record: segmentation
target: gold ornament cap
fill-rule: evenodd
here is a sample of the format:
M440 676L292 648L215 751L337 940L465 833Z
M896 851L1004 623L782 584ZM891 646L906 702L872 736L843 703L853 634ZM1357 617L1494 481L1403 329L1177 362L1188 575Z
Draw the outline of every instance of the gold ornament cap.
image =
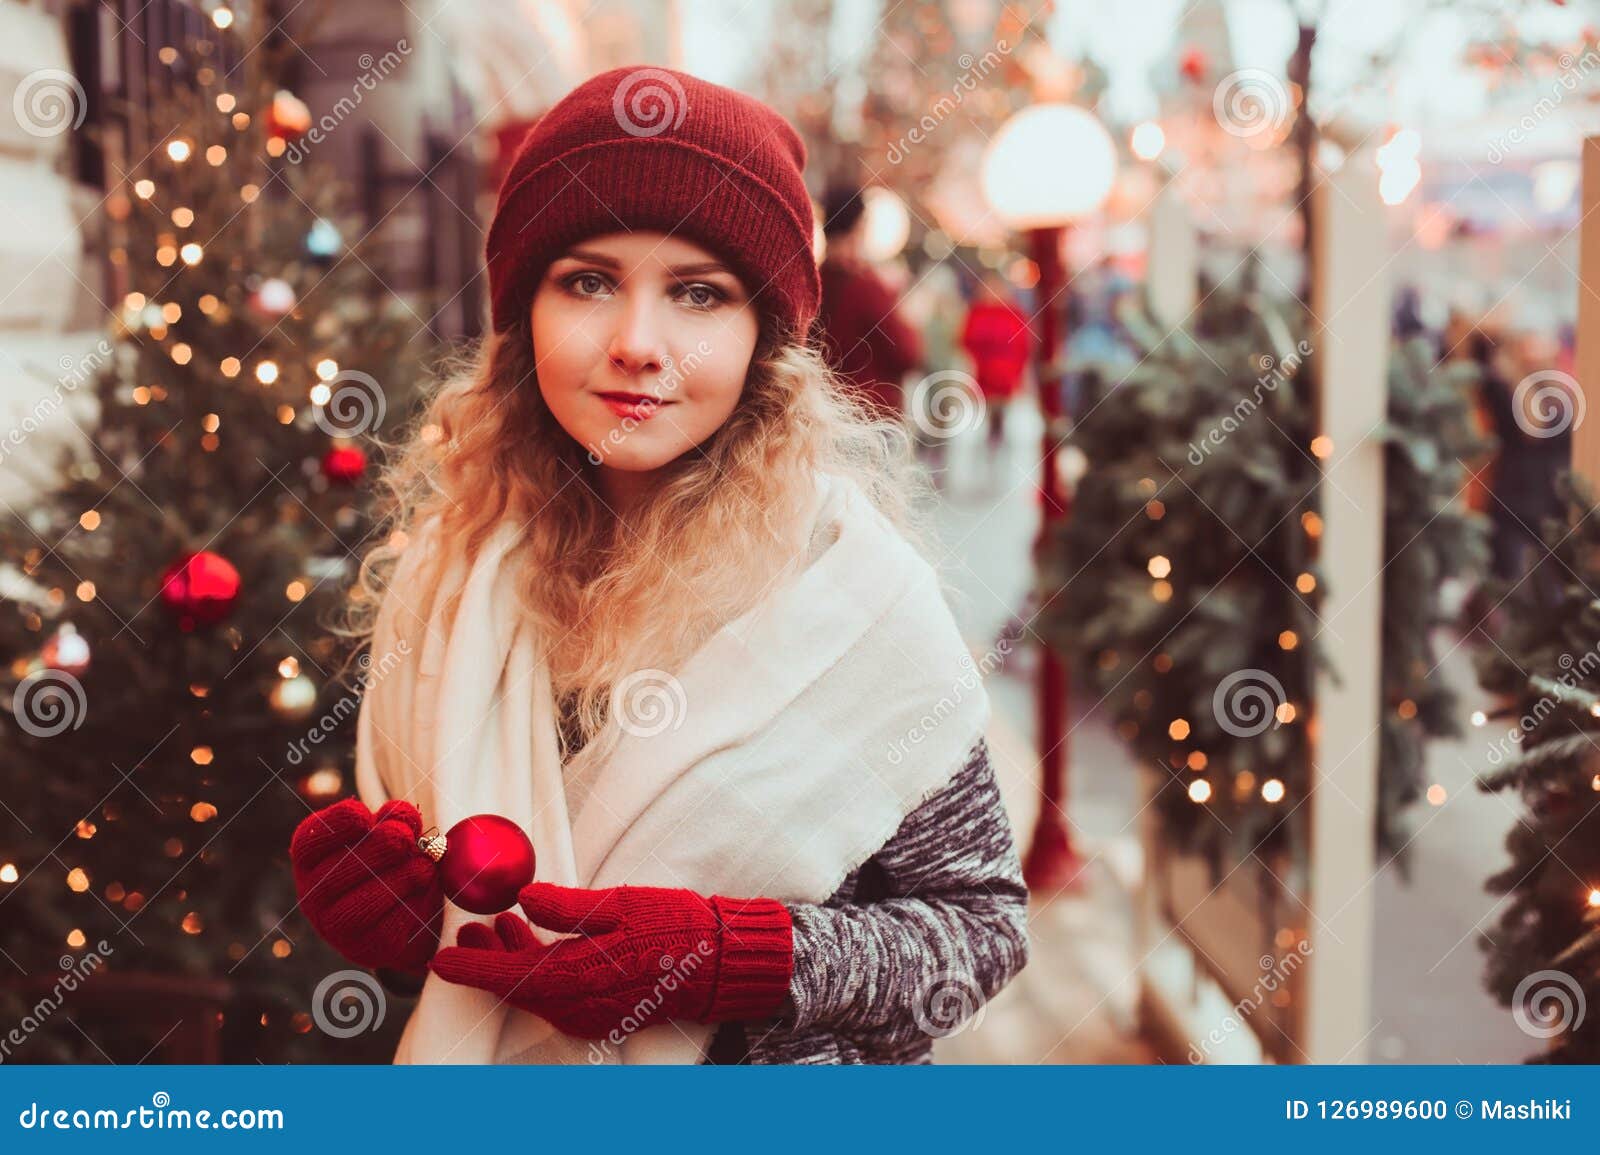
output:
M431 827L418 837L417 842L418 849L436 863L440 861L446 852L447 844L446 836L435 827Z

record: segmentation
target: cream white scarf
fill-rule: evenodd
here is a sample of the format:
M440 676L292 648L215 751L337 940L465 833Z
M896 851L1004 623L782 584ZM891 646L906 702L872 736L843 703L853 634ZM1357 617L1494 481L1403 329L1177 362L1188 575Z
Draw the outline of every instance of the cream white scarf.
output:
M757 607L715 633L676 673L644 671L633 689L655 703L629 706L620 690L607 725L622 728L620 744L602 767L580 766L598 739L561 766L550 678L531 629L519 616L505 556L518 540L519 526L503 524L470 568L457 558L432 590L414 581L427 540L422 535L401 560L378 619L358 728L356 779L360 798L373 808L388 798L410 799L442 831L467 815L489 811L518 821L535 843L538 880L594 888L624 884L687 887L702 893L820 903L891 837L909 810L948 781L988 722L989 700L930 567L848 479L822 478L814 524L837 527L838 537L813 563L781 581ZM397 1063L697 1062L711 1039L713 1028L685 1022L657 1023L596 1043L565 1036L544 1020L430 973L395 1054ZM472 915L447 902L440 941L449 946ZM579 772L594 784L576 813L568 814L567 784ZM464 590L453 621L442 620L448 594ZM541 942L561 937L535 927Z

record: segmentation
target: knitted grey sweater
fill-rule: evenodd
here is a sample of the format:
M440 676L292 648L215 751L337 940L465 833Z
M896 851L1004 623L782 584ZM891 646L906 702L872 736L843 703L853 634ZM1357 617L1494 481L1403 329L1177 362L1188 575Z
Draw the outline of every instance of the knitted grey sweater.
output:
M949 783L907 815L894 837L856 870L824 904L789 904L794 926L794 971L786 1004L778 1018L723 1024L715 1034L706 1062L771 1064L930 1063L933 1038L953 1033L1022 969L1028 959L1027 896L1016 850L982 737Z

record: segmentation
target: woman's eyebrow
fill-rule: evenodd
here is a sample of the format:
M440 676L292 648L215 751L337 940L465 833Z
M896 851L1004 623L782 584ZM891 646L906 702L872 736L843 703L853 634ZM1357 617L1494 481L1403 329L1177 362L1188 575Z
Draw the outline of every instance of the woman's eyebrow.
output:
M593 251L577 249L570 249L560 255L557 259L571 260L594 264L609 268L616 269L621 268L621 262L603 253Z
M717 273L732 275L732 271L726 266L719 262L711 261L675 266L668 270L676 277L684 277Z

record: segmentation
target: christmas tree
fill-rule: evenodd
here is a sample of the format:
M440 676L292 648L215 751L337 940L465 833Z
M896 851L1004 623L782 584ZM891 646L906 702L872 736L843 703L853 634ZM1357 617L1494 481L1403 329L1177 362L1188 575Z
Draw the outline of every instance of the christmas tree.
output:
M396 1027L329 1043L347 1007L312 1006L318 981L347 967L299 917L285 850L294 826L310 812L349 791L359 662L328 632L370 526L362 483L376 436L405 417L415 322L350 245L338 180L286 154L310 122L306 107L276 84L272 47L239 45L230 76L217 63L217 43L203 40L163 54L171 72L152 95L149 120L167 136L106 198L118 308L100 358L73 370L97 397L99 414L31 508L3 519L0 554L23 582L0 609L0 641L9 667L0 744L0 899L9 975L0 986L0 1018L15 1024L35 1008L16 1061L140 1061L174 1029L196 1034L187 1051L234 1061L387 1059ZM53 1013L37 1013L61 974L84 972Z
M1600 581L1600 520L1587 482L1569 477L1562 486L1568 514L1542 527L1545 546L1539 563L1523 581L1491 589L1493 601L1505 600L1506 624L1495 645L1478 655L1480 681L1503 701L1490 718L1476 717L1488 739L1487 761L1495 768L1478 780L1481 790L1514 794L1523 812L1505 839L1510 861L1488 879L1487 890L1508 899L1493 929L1479 936L1487 958L1486 987L1508 1008L1531 1039L1547 1041L1530 1062L1600 1063L1600 1021L1592 1012L1600 993L1600 714L1600 600L1591 592Z
M1216 289L1201 303L1193 329L1168 333L1138 312L1124 318L1145 347L1138 365L1111 389L1089 395L1071 441L1088 459L1070 517L1062 523L1041 567L1042 636L1075 657L1085 679L1143 763L1164 769L1153 804L1173 845L1201 855L1218 872L1256 852L1265 856L1305 847L1313 671L1329 661L1319 642L1320 460L1330 448L1316 433L1305 318L1248 294ZM1465 471L1460 461L1475 449L1464 382L1432 367L1423 350L1403 347L1392 357L1386 452L1386 608L1381 696L1385 706L1375 835L1385 853L1399 854L1405 842L1402 810L1419 797L1425 738L1449 731L1454 701L1447 688L1427 683L1443 579L1473 573L1483 557L1482 529L1454 500Z

